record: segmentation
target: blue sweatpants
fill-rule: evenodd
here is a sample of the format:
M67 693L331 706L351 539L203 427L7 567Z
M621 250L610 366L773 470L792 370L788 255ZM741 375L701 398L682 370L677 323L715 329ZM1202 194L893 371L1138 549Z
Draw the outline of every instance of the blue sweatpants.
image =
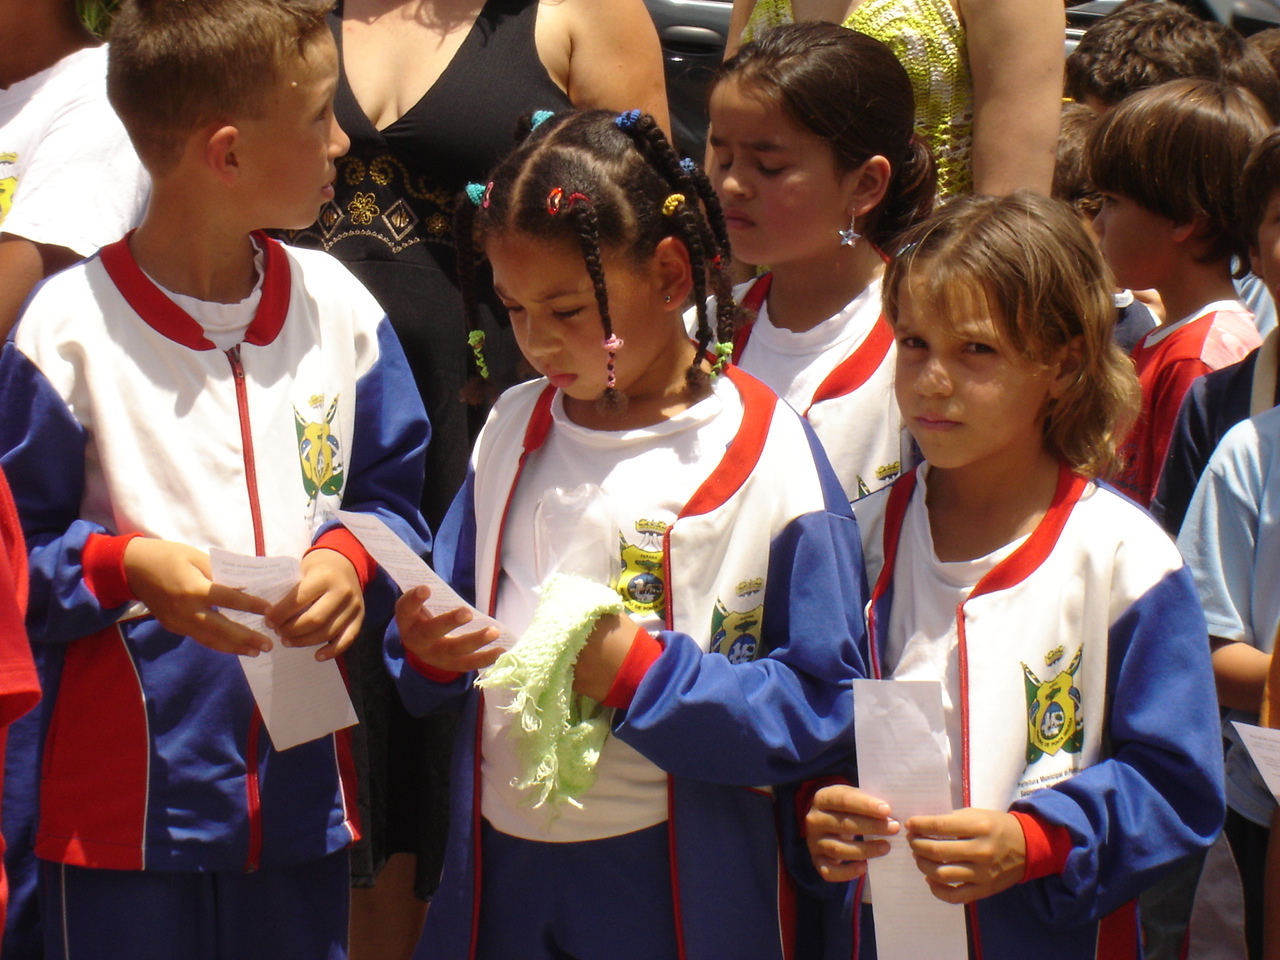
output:
M673 905L667 823L601 840L550 844L503 835L484 821L482 825L482 891L477 960L678 960Z
M348 851L342 850L323 858L294 866L266 869L250 873L96 870L41 861L40 878L46 960L301 960L346 960L349 901Z

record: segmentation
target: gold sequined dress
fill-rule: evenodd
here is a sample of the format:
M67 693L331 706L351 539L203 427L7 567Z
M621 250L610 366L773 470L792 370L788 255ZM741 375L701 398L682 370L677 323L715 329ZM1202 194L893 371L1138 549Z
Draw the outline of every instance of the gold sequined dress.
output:
M948 0L862 0L842 25L873 37L888 45L908 72L917 103L917 130L931 145L937 162L939 199L972 192L973 87L963 26ZM741 38L744 44L771 27L794 22L790 0L758 0Z

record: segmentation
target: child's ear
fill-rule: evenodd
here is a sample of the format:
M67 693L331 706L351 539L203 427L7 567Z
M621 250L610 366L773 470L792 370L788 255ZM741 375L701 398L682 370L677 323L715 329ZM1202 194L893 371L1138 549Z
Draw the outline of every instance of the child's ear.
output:
M202 132L204 164L221 179L228 183L234 181L239 173L239 163L236 153L240 138L238 129L230 124Z
M677 308L682 309L693 286L692 267L688 250L683 241L673 236L666 236L658 243L651 261L660 287L658 292L663 296L664 304Z
M1184 243L1190 241L1199 240L1207 230L1208 224L1204 217L1194 217L1190 222L1180 224L1174 223L1170 237L1177 243Z
M1057 357L1051 367L1051 379L1049 387L1049 395L1052 400L1061 399L1068 389L1076 383L1081 375L1084 361L1084 348L1082 336L1078 335L1071 338L1059 351Z
M850 213L856 216L862 216L872 211L883 201L892 178L892 168L888 159L880 155L874 155L857 168L845 175L848 179Z

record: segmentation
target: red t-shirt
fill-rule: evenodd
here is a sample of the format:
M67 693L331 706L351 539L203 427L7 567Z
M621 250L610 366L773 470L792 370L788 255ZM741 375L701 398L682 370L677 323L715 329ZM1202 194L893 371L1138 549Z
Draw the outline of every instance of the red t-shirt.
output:
M39 700L39 686L24 623L27 602L28 580L26 549L15 505L4 474L0 471L0 758L3 757L8 725L32 708ZM0 926L3 925L7 903L7 883L0 863ZM3 766L0 762L0 790L3 786ZM0 854L4 851L0 837Z
M1192 382L1200 376L1239 361L1261 344L1251 313L1237 301L1217 301L1175 324L1158 327L1139 341L1132 354L1141 387L1141 413L1122 450L1125 466L1115 480L1116 486L1144 506L1148 506L1155 493L1182 401Z

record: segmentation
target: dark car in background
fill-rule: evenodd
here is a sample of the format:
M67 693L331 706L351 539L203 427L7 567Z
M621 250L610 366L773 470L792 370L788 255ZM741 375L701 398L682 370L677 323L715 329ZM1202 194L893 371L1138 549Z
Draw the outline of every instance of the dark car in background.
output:
M731 0L645 0L656 27L663 54L666 85L675 143L682 156L690 156L702 163L707 126L706 109L706 88L711 76L723 57L732 5Z

